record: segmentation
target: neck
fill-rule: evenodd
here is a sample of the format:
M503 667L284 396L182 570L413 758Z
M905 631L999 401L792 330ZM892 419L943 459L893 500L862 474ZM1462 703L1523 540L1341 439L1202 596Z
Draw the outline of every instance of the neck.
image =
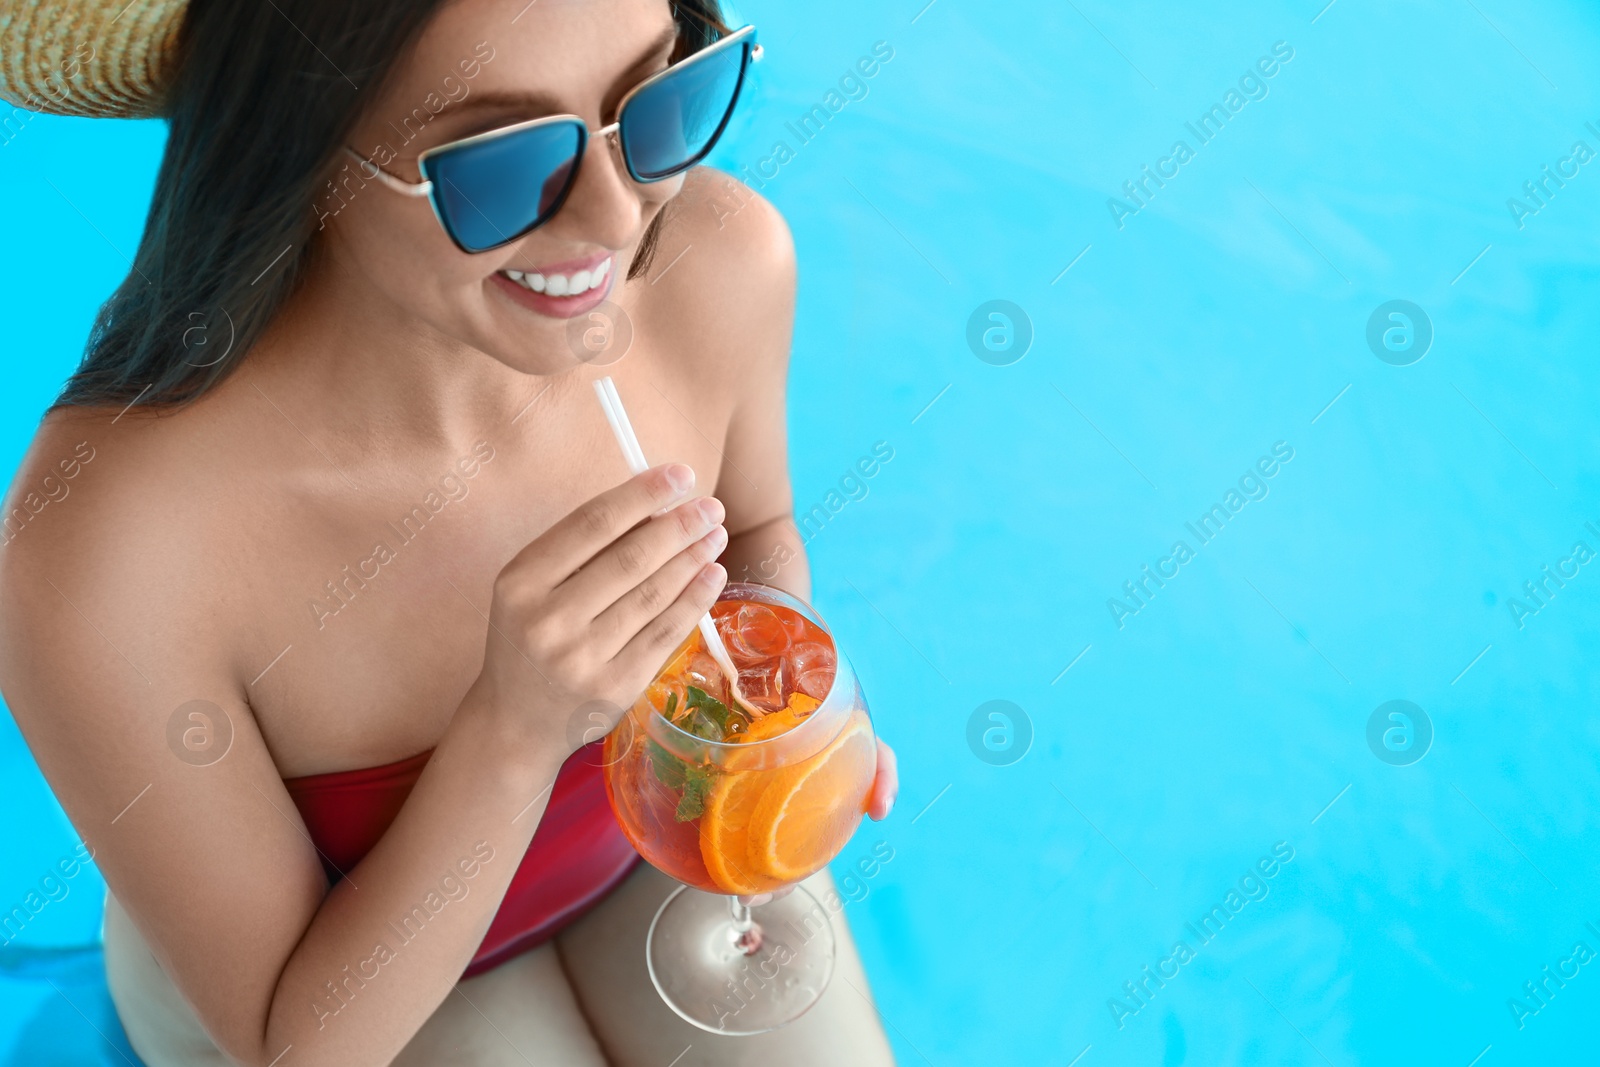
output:
M336 447L352 463L405 462L422 455L463 453L490 428L504 427L549 386L573 375L542 376L522 373L455 338L444 335L403 306L386 298L355 274L324 257L314 260L305 278L250 353L240 373L245 388L255 387L320 448Z

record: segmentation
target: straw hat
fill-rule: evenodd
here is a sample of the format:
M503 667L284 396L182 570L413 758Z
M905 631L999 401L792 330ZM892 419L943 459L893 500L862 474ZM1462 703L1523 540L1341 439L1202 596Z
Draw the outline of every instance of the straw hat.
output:
M178 37L187 0L0 0L0 98L20 107L53 114L99 117L147 117L161 114L165 92L176 72Z

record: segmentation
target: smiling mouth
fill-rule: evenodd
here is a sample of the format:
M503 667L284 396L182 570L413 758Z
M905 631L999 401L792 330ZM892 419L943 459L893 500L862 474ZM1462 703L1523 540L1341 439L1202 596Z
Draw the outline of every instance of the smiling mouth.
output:
M530 272L508 269L498 272L525 289L551 297L571 297L578 296L603 286L614 265L614 257L608 256L591 270L581 270L571 273L550 273Z

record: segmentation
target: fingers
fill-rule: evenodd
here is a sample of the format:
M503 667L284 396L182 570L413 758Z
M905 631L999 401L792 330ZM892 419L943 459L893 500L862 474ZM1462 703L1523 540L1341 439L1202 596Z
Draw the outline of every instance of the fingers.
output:
M554 590L553 607L582 624L597 618L630 593L639 593L648 614L634 617L635 626L606 651L609 656L648 619L660 613L678 594L701 565L715 558L727 541L727 532L718 525L726 515L724 507L716 498L702 497L686 501L630 530L595 555ZM680 553L720 530L721 542L714 551L677 575L675 584L651 581Z
M596 617L591 628L597 651L609 658L613 656L681 595L705 565L714 561L729 542L725 527L716 524L703 536L678 552L637 585L623 594ZM603 566L584 570L606 570Z
M541 592L546 592L560 584L603 549L654 512L685 496L694 486L694 472L684 464L670 464L648 470L582 504L522 550L511 563Z
M879 739L878 743L876 776L868 800L868 816L875 821L880 821L887 817L893 808L898 792L897 756L888 745Z
M612 660L618 677L639 679L638 689L642 689L671 652L687 637L699 619L710 607L726 584L727 572L719 563L706 563L667 608L643 626L622 648Z

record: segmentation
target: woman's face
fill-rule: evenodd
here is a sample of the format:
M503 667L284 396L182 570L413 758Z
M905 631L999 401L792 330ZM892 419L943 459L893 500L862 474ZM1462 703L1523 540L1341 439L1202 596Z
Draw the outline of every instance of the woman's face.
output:
M334 175L334 189L317 200L327 249L343 269L355 273L398 313L419 317L442 334L478 349L527 374L556 374L579 363L582 316L617 294L649 222L682 187L682 177L649 184L633 183L609 138L590 138L573 188L554 218L513 243L479 254L464 253L446 236L426 198L404 196L368 177L353 159ZM406 181L421 181L416 159L424 149L521 121L564 112L582 117L593 130L614 121L617 104L631 87L667 66L676 32L666 0L457 0L443 5L387 88L362 117L349 141L354 149ZM536 293L506 273L542 274L547 292ZM600 272L599 285L570 294Z

